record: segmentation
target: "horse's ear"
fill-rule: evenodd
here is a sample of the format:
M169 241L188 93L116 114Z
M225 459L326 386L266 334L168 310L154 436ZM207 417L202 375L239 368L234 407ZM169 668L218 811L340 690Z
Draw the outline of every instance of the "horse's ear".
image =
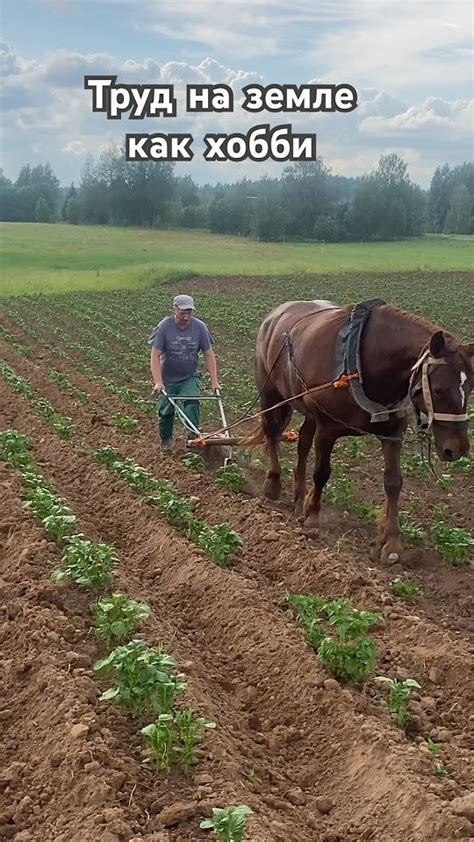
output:
M442 356L445 349L445 340L444 336L443 331L437 331L432 335L430 343L430 352L432 356L436 358Z

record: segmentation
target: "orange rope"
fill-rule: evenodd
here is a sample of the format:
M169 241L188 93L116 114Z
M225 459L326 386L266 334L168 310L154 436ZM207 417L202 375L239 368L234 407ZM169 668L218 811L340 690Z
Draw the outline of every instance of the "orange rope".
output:
M283 400L272 406L231 424L226 427L223 427L211 433L207 434L200 439L193 439L197 446L204 446L206 439L214 437L246 422L259 418L281 406L305 396L321 391L331 387L338 388L347 387L350 380L358 378L359 374L343 374L337 381L330 381L315 387L307 388L303 391L289 398Z

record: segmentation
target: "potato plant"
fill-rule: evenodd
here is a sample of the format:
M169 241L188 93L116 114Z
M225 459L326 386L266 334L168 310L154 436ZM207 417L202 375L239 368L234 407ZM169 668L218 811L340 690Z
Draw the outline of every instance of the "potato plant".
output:
M413 601L422 595L422 589L419 587L408 582L404 581L399 578L396 578L390 582L393 593L398 597L408 601Z
M357 486L353 480L341 475L341 462L336 469L336 475L330 485L325 486L323 494L325 502L336 506L346 511L351 512L357 515L363 520L369 522L375 521L377 513L377 508L374 502L370 501L361 501L357 500Z
M368 638L366 633L370 627L382 619L382 615L374 612L359 611L352 606L349 600L342 599L326 603L324 610L329 624L334 630L336 637L330 634L323 640L318 650L318 655L323 664L338 678L345 682L362 682L368 679L374 671L376 659L376 653L374 641Z
M420 689L419 683L413 679L408 679L401 681L387 677L378 676L375 681L387 684L389 689L388 707L399 727L405 730L411 718L410 714L407 707L410 700L413 689Z
M323 612L326 602L324 598L318 596L308 595L290 594L286 600L287 604L295 609L299 623L303 627L307 641L317 651L325 636L324 627L322 623L322 619L318 616Z
M299 622L305 630L307 639L316 651L319 659L334 676L344 682L353 682L357 683L365 681L371 676L375 668L376 656L375 644L366 634L369 628L381 620L383 615L373 612L360 611L354 608L349 600L345 599L328 601L321 597L297 595L293 594L287 598L287 603L296 609Z
M136 625L146 620L150 614L150 608L147 604L138 602L119 593L115 593L108 597L104 597L89 607L95 619L95 628L98 636L110 644L114 641L122 641L133 631Z
M453 476L449 473L442 473L438 478L437 483L442 490L447 491L452 487L453 481Z
M76 517L69 506L53 493L45 483L43 478L39 473L29 472L27 480L31 484L28 490L24 507L29 510L36 519L41 523L51 539L61 546L64 542L66 537L71 531L76 521Z
M173 722L173 718L172 714L160 714L157 718L155 722L149 724L139 731L146 739L149 755L145 761L159 769L168 772L170 771L174 758L174 735L172 726Z
M410 451L402 451L401 460L401 466L404 474L408 476L414 476L424 482L429 481L430 473L428 465L425 459L418 453Z
M196 473L204 474L206 469L205 463L202 457L198 454L189 452L184 455L181 460L184 466Z
M216 483L235 493L240 493L244 490L247 481L245 475L242 470L238 465L230 465L226 466L222 466L215 471L214 478Z
M75 516L69 506L51 490L50 486L36 467L31 454L31 440L11 430L5 430L0 435L0 453L7 462L20 469L23 483L27 487L26 500L24 506L42 525L50 537L59 545L63 544L67 535L71 530L76 520Z
M187 772L191 766L198 762L195 753L195 748L199 741L204 730L215 728L215 723L207 721L200 717L195 719L194 712L190 709L182 711L174 711L168 714L161 714L156 721L141 729L141 734L146 738L149 751L148 762L160 769L169 772L173 763L178 762L183 772Z
M232 557L238 554L243 544L242 540L238 534L226 523L219 524L214 526L208 526L200 521L194 520L191 529L191 534L196 535L196 542L219 566L226 567Z
M135 433L138 429L139 424L137 420L126 415L118 414L114 416L113 415L112 420L116 428L120 431L127 434L131 434Z
M136 639L127 644L119 646L110 653L108 657L97 662L94 667L95 674L100 678L106 677L112 673L116 684L101 695L100 700L113 700L132 711L136 716L152 712L157 716L171 712L177 695L185 689L186 685L174 671L175 660L161 649L150 648L143 640Z
M206 729L213 729L217 726L214 722L210 722L201 717L195 718L192 709L187 709L174 714L174 725L178 739L178 744L176 751L179 757L180 766L185 773L189 768L197 763L197 758L194 750L200 739L202 732Z
M403 541L409 545L419 545L426 538L426 534L422 526L416 522L412 513L402 511L400 514L400 531Z
M449 526L445 519L446 513L444 507L437 507L435 514L435 521L431 529L431 535L433 539L437 550L443 560L454 566L468 564L474 549L474 537L466 530L462 528Z
M67 539L62 559L64 569L52 571L52 580L58 583L70 578L78 584L88 587L104 588L110 584L110 574L117 561L117 556L114 549L105 543L95 543L85 539L81 534L76 534Z
M14 430L8 429L0 432L0 458L7 463L18 468L23 472L33 467L33 461L31 453L32 445L31 439L26 436L21 434Z
M247 818L253 812L247 805L240 805L223 808L213 808L213 813L212 818L203 820L200 824L201 828L211 830L220 842L245 842L246 838L246 832Z

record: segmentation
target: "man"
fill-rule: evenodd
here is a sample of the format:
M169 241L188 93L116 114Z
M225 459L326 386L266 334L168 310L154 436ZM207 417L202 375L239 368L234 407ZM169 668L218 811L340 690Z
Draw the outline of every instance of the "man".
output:
M185 396L196 397L200 395L200 387L198 373L198 354L203 351L213 390L219 390L216 359L212 347L213 341L207 326L204 322L194 317L194 301L190 295L177 295L173 301L173 315L164 318L158 325L148 341L151 346L151 369L154 380L154 388L159 394L164 387L170 396ZM171 447L174 422L174 408L164 394L160 394L158 410L158 427L162 446L167 448ZM181 403L184 412L197 429L200 429L200 407L198 399ZM187 431L188 439L196 435L191 431Z

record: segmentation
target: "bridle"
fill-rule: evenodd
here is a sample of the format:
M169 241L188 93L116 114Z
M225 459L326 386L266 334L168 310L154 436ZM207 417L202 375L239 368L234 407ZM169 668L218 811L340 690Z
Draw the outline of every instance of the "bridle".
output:
M408 396L415 411L418 428L426 432L431 431L433 421L458 430L467 430L469 417L467 413L438 413L434 409L429 377L431 366L447 364L446 359L433 357L429 349L422 353L411 370L411 375L409 385ZM413 397L421 390L425 402L426 414L421 411L414 405ZM416 384L414 381L421 368L421 378Z

